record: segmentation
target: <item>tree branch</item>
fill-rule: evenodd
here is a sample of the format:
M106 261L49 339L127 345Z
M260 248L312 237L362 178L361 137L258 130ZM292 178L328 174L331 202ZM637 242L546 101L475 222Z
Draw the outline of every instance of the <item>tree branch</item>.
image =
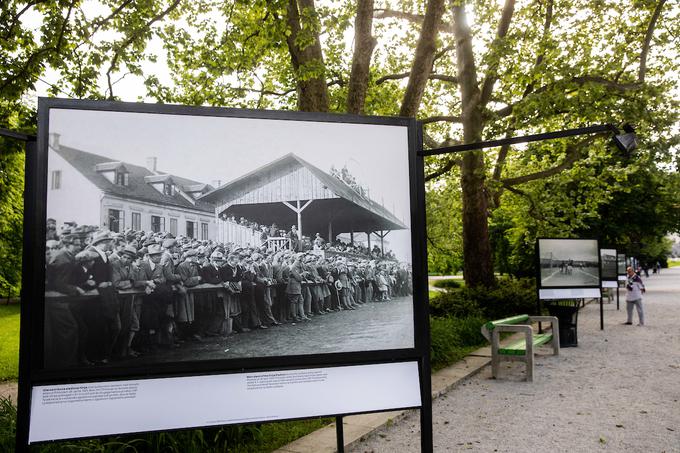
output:
M418 110L424 93L428 78L431 73L437 44L438 26L444 13L446 1L442 0L428 0L425 15L417 44L408 82L400 110L400 116L408 117L412 117L416 116Z
M394 18L406 20L413 23L422 24L425 18L425 15L415 14L389 9L378 8L374 10L374 18L379 19ZM440 20L438 27L441 32L448 33L454 33L453 25L449 23Z
M425 175L425 182L438 178L449 172L454 166L460 166L462 162L461 158L456 158L448 156L444 164L439 168L431 173Z
M111 73L115 70L122 51L133 42L143 33L149 30L154 23L164 18L180 4L181 0L174 0L170 6L146 22L144 26L134 32L120 45L116 49L110 65L106 72L109 94L108 99L114 99L113 90L113 86L111 80Z
M598 84L619 92L626 92L638 89L640 86L640 82L625 83L621 83L604 78L600 76L581 76L579 77L574 77L568 80L562 80L542 86L531 93L527 98L523 98L516 102L498 110L491 112L493 116L501 118L506 117L511 115L514 109L530 96L537 95L565 85L565 90L571 84L582 86L588 83Z
M499 48L502 42L506 37L514 11L515 0L506 0L498 27L497 36L491 46L491 53L495 53L495 50ZM498 77L497 73L498 65L498 58L496 58L492 55L491 59L492 63L490 64L484 81L482 85L481 94L481 106L484 107L488 102L493 90L494 85Z
M27 3L12 19L9 23L9 27L4 35L4 40L8 40L12 34L14 28L23 14L27 12L30 8L38 4L46 2L44 0L38 0L32 1Z
M410 72L407 73L391 74L383 76L376 80L376 85L379 85L387 81L394 80L399 80L407 78L410 76ZM454 76L445 75L441 74L429 74L428 79L434 80L438 80L446 82L454 83L458 83L458 78Z
M370 65L372 54L377 41L372 35L372 30L373 10L374 4L373 0L357 0L357 15L355 19L355 42L347 99L347 112L358 114L362 113L364 109L365 99L368 86Z
M546 178L553 176L573 167L574 163L578 161L581 157L580 151L583 146L592 142L596 136L592 136L579 142L567 145L566 154L562 162L551 168L525 175L517 177L502 179L501 182L504 187L514 186L536 180Z
M536 203L531 195L521 190L511 186L503 184L504 188L511 192L523 197L527 199L530 203L529 214L536 219L541 220L544 218L540 213L540 209L538 207Z
M662 9L666 1L667 0L660 0L655 9L651 17L642 46L640 57L640 63L638 77L638 82L644 83L647 70L646 66L649 50L656 25Z
M433 116L426 118L420 120L424 124L432 123L437 122L444 122L461 123L463 119L459 116Z

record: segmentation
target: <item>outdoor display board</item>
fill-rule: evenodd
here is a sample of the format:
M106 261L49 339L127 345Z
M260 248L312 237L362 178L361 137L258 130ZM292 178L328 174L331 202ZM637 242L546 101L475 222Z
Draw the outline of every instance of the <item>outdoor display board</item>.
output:
M430 403L429 339L424 228L424 192L420 130L414 119L243 110L40 98L37 149L27 155L23 299L32 303L22 305L18 439L26 443L104 435L347 414L418 407L428 410Z
M537 238L538 275L537 279L540 299L561 299L600 298L600 259L599 248L597 239L547 238Z
M616 249L604 248L600 250L601 273L602 287L605 288L616 288L618 285L617 281L618 279L618 257Z

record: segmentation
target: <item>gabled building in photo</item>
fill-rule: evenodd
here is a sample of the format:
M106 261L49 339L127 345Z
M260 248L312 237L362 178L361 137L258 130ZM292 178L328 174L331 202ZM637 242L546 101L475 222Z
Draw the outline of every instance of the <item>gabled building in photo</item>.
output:
M127 229L170 233L176 236L181 235L201 240L216 239L217 233L214 205L198 198L212 191L213 186L166 173L157 170L157 157L147 158L147 167L113 160L109 158L59 144L59 134L50 134L48 157L47 217L55 219L59 225L70 220L82 225L98 225L116 232L121 232Z

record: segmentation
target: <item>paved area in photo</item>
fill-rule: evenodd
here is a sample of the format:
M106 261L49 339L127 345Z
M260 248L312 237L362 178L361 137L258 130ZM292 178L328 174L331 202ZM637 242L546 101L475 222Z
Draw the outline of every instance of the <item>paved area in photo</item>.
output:
M464 380L446 394L435 400L433 406L434 452L476 451L481 452L514 452L537 451L566 452L680 452L680 268L673 268L644 280L648 290L644 298L647 321L646 327L622 325L626 320L624 291L621 292L621 309L617 311L615 302L605 305L605 330L599 330L599 304L593 303L585 307L579 315L579 347L564 348L557 357L547 355L538 357L533 384L523 381L523 364L503 365L501 379L491 380L489 366L480 373ZM376 431L365 440L352 444L351 452L420 452L419 414L412 410L406 417Z
M411 296L384 302L369 302L354 310L346 310L314 316L311 321L307 321L273 327L263 330L258 329L254 331L231 335L225 339L221 337L206 337L203 343L187 342L177 349L156 351L135 359L113 362L113 366L142 364L171 361L224 359L248 357L311 354L403 348L413 347L413 313Z
M599 279L598 269L589 267L584 268L574 267L571 272L572 273L560 272L560 268L548 268L541 269L541 277L544 285L552 287L562 287L563 285L567 287L593 285L597 286Z

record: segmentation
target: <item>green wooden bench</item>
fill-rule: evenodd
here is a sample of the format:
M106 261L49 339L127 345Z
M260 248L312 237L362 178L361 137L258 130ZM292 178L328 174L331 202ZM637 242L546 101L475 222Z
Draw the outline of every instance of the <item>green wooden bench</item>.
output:
M480 331L491 344L492 356L492 374L494 378L498 377L501 360L512 361L524 361L526 365L526 381L533 381L534 363L534 348L548 343L552 343L554 355L559 355L559 327L557 318L550 316L539 316L520 315L485 323ZM500 332L519 332L524 333L525 337L504 346L500 346ZM531 322L545 322L551 324L551 332L535 334L531 326Z

